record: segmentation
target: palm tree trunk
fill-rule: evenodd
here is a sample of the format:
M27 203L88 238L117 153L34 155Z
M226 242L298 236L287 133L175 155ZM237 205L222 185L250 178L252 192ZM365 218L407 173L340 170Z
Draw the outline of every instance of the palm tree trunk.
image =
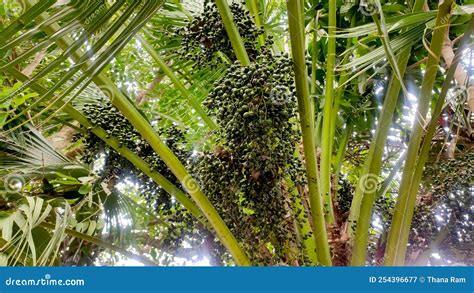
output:
M334 103L334 91L335 61L336 39L335 33L336 27L336 0L329 0L329 9L328 38L326 68L326 76L325 99L323 118L322 143L321 148L320 177L321 193L324 198L326 217L327 223L332 223L334 219L333 209L331 195L331 168L332 150L331 148L333 137L331 137L331 128Z
M244 43L241 38L237 27L235 26L232 13L226 0L214 0L220 13L226 30L237 58L240 62L242 66L246 66L250 65L250 60L246 51Z

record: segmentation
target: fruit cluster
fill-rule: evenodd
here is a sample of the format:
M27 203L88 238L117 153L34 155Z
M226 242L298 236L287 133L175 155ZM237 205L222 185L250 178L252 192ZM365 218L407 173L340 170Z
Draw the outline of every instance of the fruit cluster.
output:
M181 45L178 54L186 61L190 60L194 62L196 67L210 66L222 63L222 56L218 56L221 53L232 61L237 60L229 38L225 28L220 14L214 1L209 0L205 0L202 14L197 16L184 27L178 30L176 34L181 38ZM251 58L257 55L256 40L259 35L263 34L263 30L256 27L248 11L244 10L243 5L236 3L232 3L230 7L234 20L249 56Z
M342 214L348 214L350 210L352 200L354 191L352 186L349 181L342 176L342 174L340 174L338 184L338 188L336 200L339 212Z
M117 109L107 102L100 104L88 104L84 105L83 112L93 124L106 130L109 136L113 136L119 140L123 146L128 148L133 151L147 162L153 171L157 171L177 186L181 186L174 176L161 159L155 153L151 147ZM83 159L87 163L93 163L97 155L104 151L107 153L104 169L102 176L106 179L114 174L117 178L125 178L131 175L137 175L140 186L147 196L156 200L156 208L162 210L166 213L171 209L172 203L169 195L140 172L133 168L130 163L113 150L107 149L104 143L89 131L84 138L84 144L86 152ZM183 133L175 127L170 127L164 131L160 130L160 135L179 158L184 159L187 157L187 153L179 145L184 139Z
M296 94L292 64L287 55L274 56L265 50L263 51L250 66L243 67L237 62L230 66L224 78L217 82L204 103L207 107L210 115L215 116L220 126L218 133L218 143L214 151L201 155L193 166L193 170L202 187L220 214L238 238L242 240L257 263L265 264L288 261L282 249L292 236L289 230L287 219L289 207L282 183L287 174L293 175L293 181L298 182L299 172L295 154L299 136L296 114Z

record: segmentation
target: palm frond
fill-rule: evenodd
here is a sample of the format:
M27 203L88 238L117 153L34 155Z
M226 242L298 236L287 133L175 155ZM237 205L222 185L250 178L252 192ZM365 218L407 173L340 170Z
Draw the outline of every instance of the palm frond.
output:
M3 253L8 251L9 264L15 265L18 262L25 264L36 266L52 265L59 249L59 246L64 236L64 231L67 222L71 215L71 209L67 202L63 202L61 209L53 209L53 205L39 197L27 197L21 200L17 209L12 213L0 220L0 227L2 231L2 239L6 241L0 249ZM49 217L55 218L55 228L51 234L42 232L38 226Z
M386 27L388 33L393 33L401 30L405 28L410 27L422 25L436 18L436 10L432 10L425 12L419 12L407 13L403 15L397 16L388 17L385 21ZM354 27L340 29L337 34L337 37L342 38L363 37L365 36L377 34L377 26L375 22L371 22L369 23Z
M355 58L349 62L338 66L337 70L344 71L355 72L346 82L347 83L371 69L378 69L375 67L381 67L386 66L387 63L385 50L383 46L378 46L378 47L359 57ZM392 49L393 55L398 56L403 49L412 44L419 42L425 30L424 26L417 26L405 32L403 32L394 37L390 40L389 45ZM347 50L344 54L352 54L362 44L357 44ZM338 86L341 87L346 84L343 84Z
M12 134L0 138L4 145L0 149L0 160L1 164L0 170L6 170L8 169L23 172L44 172L46 168L49 170L59 168L56 170L65 169L71 169L85 170L86 168L78 163L71 160L55 149L51 145L33 126L27 124L24 130L10 133Z

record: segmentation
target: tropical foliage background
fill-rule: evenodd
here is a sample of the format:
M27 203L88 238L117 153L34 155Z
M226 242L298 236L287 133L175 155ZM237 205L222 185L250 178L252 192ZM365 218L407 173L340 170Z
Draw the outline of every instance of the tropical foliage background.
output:
M2 265L19 266L58 265L269 265L288 266L321 265L473 265L474 125L473 5L471 0L426 1L422 0L363 1L275 0L101 0L87 1L65 0L1 0L0 5L0 261Z

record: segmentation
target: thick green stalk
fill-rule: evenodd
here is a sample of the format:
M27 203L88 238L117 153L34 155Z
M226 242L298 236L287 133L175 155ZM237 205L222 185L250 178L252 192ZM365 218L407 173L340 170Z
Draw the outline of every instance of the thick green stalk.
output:
M135 107L105 74L100 73L91 80L108 95L113 104L130 122L141 135L151 146L181 183L204 214L209 222L224 245L232 255L237 265L250 265L250 261L240 246L232 233L226 225L209 200L201 190L196 180L189 174L184 166L175 155L162 140L150 124ZM73 41L67 38L63 38L58 42L58 46L64 50L67 50L68 46ZM59 29L59 25L55 24L43 30L48 34L53 33ZM77 62L82 55L78 50L72 58ZM41 20L47 19L48 15L44 12L40 17ZM34 1L28 0L29 4Z
M183 95L187 100L190 105L195 109L196 113L201 117L211 130L217 129L217 125L206 113L206 112L199 102L192 96L181 81L172 70L162 59L158 54L154 48L141 36L137 33L136 38L142 45L156 63L161 70L167 75L170 80L174 85Z
M385 265L403 265L405 260L406 251L408 239L416 198L416 194L410 194L410 187L413 182L414 174L416 167L419 150L425 124L426 116L429 109L432 94L431 93L436 77L443 42L445 34L449 26L449 21L451 6L453 0L445 0L439 7L435 27L432 38L427 61L425 74L422 82L418 110L408 146L406 163L404 169L392 223L388 237L385 258Z
M320 264L327 266L331 265L331 258L327 238L322 199L318 190L317 180L316 149L313 123L311 121L311 107L309 87L307 80L307 71L305 61L305 46L303 6L302 0L289 0L287 4L290 35L295 75L295 80L298 99L298 106L303 139L303 143L306 165L306 172L308 183L311 212L313 221L313 231L315 236L317 255Z
M334 220L333 208L331 196L331 165L332 153L331 148L333 137L331 137L331 128L334 103L334 91L335 61L336 37L335 33L336 29L336 0L329 0L329 11L328 16L329 20L328 25L328 36L326 68L326 77L325 100L323 113L322 140L320 166L320 176L321 194L323 194L326 211L326 219L328 223L332 223Z
M355 230L357 230L354 239L354 245L352 253L352 265L357 266L364 266L366 261L368 236L372 214L372 210L376 195L384 150L385 145L402 85L398 77L392 73L389 83L379 120L374 136L372 139L367 157L364 164L360 177L351 205L350 213L348 221L348 234L351 238ZM397 63L400 74L403 78L411 52L411 47L408 47L398 56ZM421 11L424 1L422 0L416 0L413 10L413 12Z
M354 124L346 124L346 128L344 129L343 130L342 136L340 140L334 163L334 170L335 176L338 176L341 169L344 157L345 151L346 151L349 140L349 138L352 133L353 128Z
M310 99L309 97L310 104L311 116L310 118L311 126L314 130L314 134L315 146L318 147L318 137L321 135L316 131L316 126L321 124L316 124L316 110L315 99L317 94L317 90L316 77L318 56L317 43L317 32L319 12L318 10L315 17L313 21L313 35L312 42L313 48L311 58L311 76ZM316 159L316 171L317 189L320 193L320 182L319 167Z
M349 220L349 233L350 237L355 229L354 244L352 255L352 266L361 266L365 265L367 253L367 246L370 223L372 216L372 210L378 185L380 170L381 170L383 153L388 133L390 129L394 111L396 107L401 85L397 77L392 74L380 117L374 136L370 145L369 151L362 170L351 205ZM398 61L401 74L404 74L412 48L408 48L400 56Z
M349 136L352 132L352 125L347 125L348 123L346 124L347 128L343 130L343 134L341 140L340 138L338 149L335 156L333 165L334 187L335 192L330 196L336 199L337 195L339 177L339 173L342 163L348 142ZM335 137L337 121L339 117L340 102L345 90L345 86L340 86L345 84L349 77L349 73L345 71L341 73L338 82L339 85L335 93L334 103L331 116L330 133L329 137ZM330 140L329 152L332 159L332 155L334 147L334 139ZM346 42L346 49L349 49L352 45L352 38L348 38ZM351 28L355 25L356 18L352 16L351 21Z
M233 16L231 12L230 8L226 0L215 0L215 2L222 18L224 25L228 35L237 58L240 62L242 66L246 66L250 65L250 60L246 51L244 43L242 40L238 30L234 23Z
M103 240L83 233L67 228L63 231L68 235L85 241L113 251L121 254L126 257L134 259L140 262L145 265L152 266L158 265L142 255L137 255L125 249L115 245ZM55 225L51 223L45 222L41 222L38 226L50 230L55 230Z
M338 82L338 86L335 92L335 97L331 116L330 133L329 137L335 137L336 127L337 121L339 116L338 114L340 107L340 102L345 90L347 80L349 79L350 73L346 71L342 71L340 75ZM348 50L352 45L353 38L348 38L346 41L346 50ZM332 155L333 149L334 138L329 141L331 142L330 146L329 151ZM356 21L356 17L353 16L351 19L351 27L355 26ZM346 63L349 58L346 58L342 63Z
M258 0L247 0L246 2L248 10L252 14L254 18L255 24L258 28L263 28L262 20L261 20L258 2ZM262 34L258 36L258 42L260 46L266 45L265 44L265 34Z
M315 99L317 92L317 86L316 79L318 55L317 44L317 40L318 32L317 34L318 23L318 19L319 11L317 11L312 23L312 27L313 31L311 44L313 46L311 54L311 80L310 97L312 114L310 115L312 116L311 120L313 124L313 129L315 126L315 119L316 121L315 113L316 109L315 108Z

